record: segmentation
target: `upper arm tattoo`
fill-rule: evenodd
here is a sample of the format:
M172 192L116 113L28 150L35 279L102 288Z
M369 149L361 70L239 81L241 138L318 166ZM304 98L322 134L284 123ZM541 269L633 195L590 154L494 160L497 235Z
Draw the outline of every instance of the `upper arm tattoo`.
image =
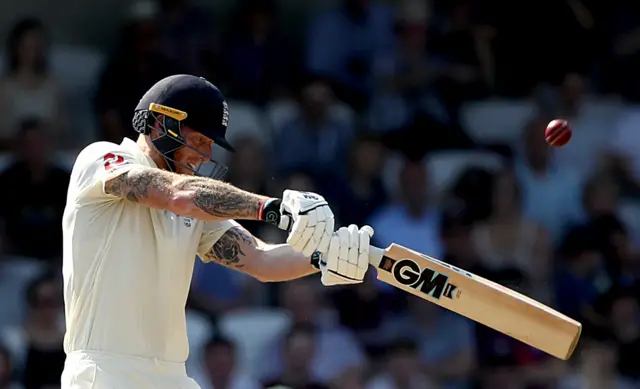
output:
M246 255L246 251L251 248L255 247L256 241L254 237L247 231L242 228L236 227L232 227L222 235L219 239L205 255L207 261L214 261L231 267L238 268L244 267L242 260Z
M167 179L160 174L155 170L135 167L124 173L110 179L105 184L105 192L134 202L138 202L148 198L150 188L168 188L169 183Z

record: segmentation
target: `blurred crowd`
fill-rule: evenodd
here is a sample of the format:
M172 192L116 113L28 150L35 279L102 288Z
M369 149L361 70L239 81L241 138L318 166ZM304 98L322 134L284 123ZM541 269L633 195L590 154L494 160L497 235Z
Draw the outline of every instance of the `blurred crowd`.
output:
M237 153L215 153L231 167L227 179L242 189L278 196L284 187L317 192L328 198L340 225L369 224L375 229L374 243L385 248L392 241L446 261L531 296L584 323L584 332L573 359L562 362L455 314L377 282L374 270L360 286L323 288L316 277L280 284L263 284L228 268L196 262L187 316L191 350L187 368L204 389L255 389L281 385L298 389L640 389L640 127L640 2L580 0L399 0L388 4L370 0L341 0L309 14L304 37L293 37L279 16L282 7L268 0L239 0L224 29L212 24L209 12L184 0L136 1L124 13L120 40L112 47L87 48L56 44L39 18L25 17L6 27L6 43L1 57L0 104L0 389L50 389L59 387L64 357L60 276L61 222L71 165L79 149L93 140L119 141L136 135L130 125L133 108L146 89L168 74L189 73L204 76L221 88L230 101L229 137ZM569 120L575 133L569 146L552 150L544 141L544 127L554 117ZM249 221L243 225L266 241L283 241L282 232Z

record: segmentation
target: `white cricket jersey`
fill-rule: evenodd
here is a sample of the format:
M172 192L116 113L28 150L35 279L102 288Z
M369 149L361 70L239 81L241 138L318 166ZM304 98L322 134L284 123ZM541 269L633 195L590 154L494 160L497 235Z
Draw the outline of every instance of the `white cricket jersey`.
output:
M170 212L156 210L104 193L104 179L126 172L137 164L156 168L155 163L141 151L133 140L125 138L121 145L105 142L97 142L86 147L79 155L73 168L63 220L63 262L64 296L67 332L64 343L65 352L80 351L96 351L159 359L164 361L185 362L189 352L186 331L185 310L196 254L202 257L228 229L239 224L233 221L219 222L204 222L178 216Z

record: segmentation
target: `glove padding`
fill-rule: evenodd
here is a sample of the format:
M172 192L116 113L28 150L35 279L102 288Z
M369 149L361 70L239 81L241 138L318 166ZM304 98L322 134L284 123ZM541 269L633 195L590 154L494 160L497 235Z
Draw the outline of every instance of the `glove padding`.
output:
M356 284L363 282L369 263L370 239L374 233L373 229L367 225L359 229L355 224L348 227L342 227L332 235L328 250L325 254L321 254L319 265L321 272L321 281L324 286Z
M284 190L281 206L281 214L283 220L290 216L292 220L290 232L287 238L287 242L295 251L299 252L308 257L310 257L315 251L324 252L328 251L335 224L334 215L327 202L322 196L314 193L289 190ZM286 221L279 224L286 224Z

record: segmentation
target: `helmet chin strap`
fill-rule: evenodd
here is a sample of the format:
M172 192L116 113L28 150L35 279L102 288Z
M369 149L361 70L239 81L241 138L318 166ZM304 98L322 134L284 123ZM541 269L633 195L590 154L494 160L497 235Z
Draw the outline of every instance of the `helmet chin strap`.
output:
M168 170L173 172L177 172L176 169L174 161L174 158L175 152L173 152L172 151L171 156L166 156L161 154L164 160L167 165L167 168Z

